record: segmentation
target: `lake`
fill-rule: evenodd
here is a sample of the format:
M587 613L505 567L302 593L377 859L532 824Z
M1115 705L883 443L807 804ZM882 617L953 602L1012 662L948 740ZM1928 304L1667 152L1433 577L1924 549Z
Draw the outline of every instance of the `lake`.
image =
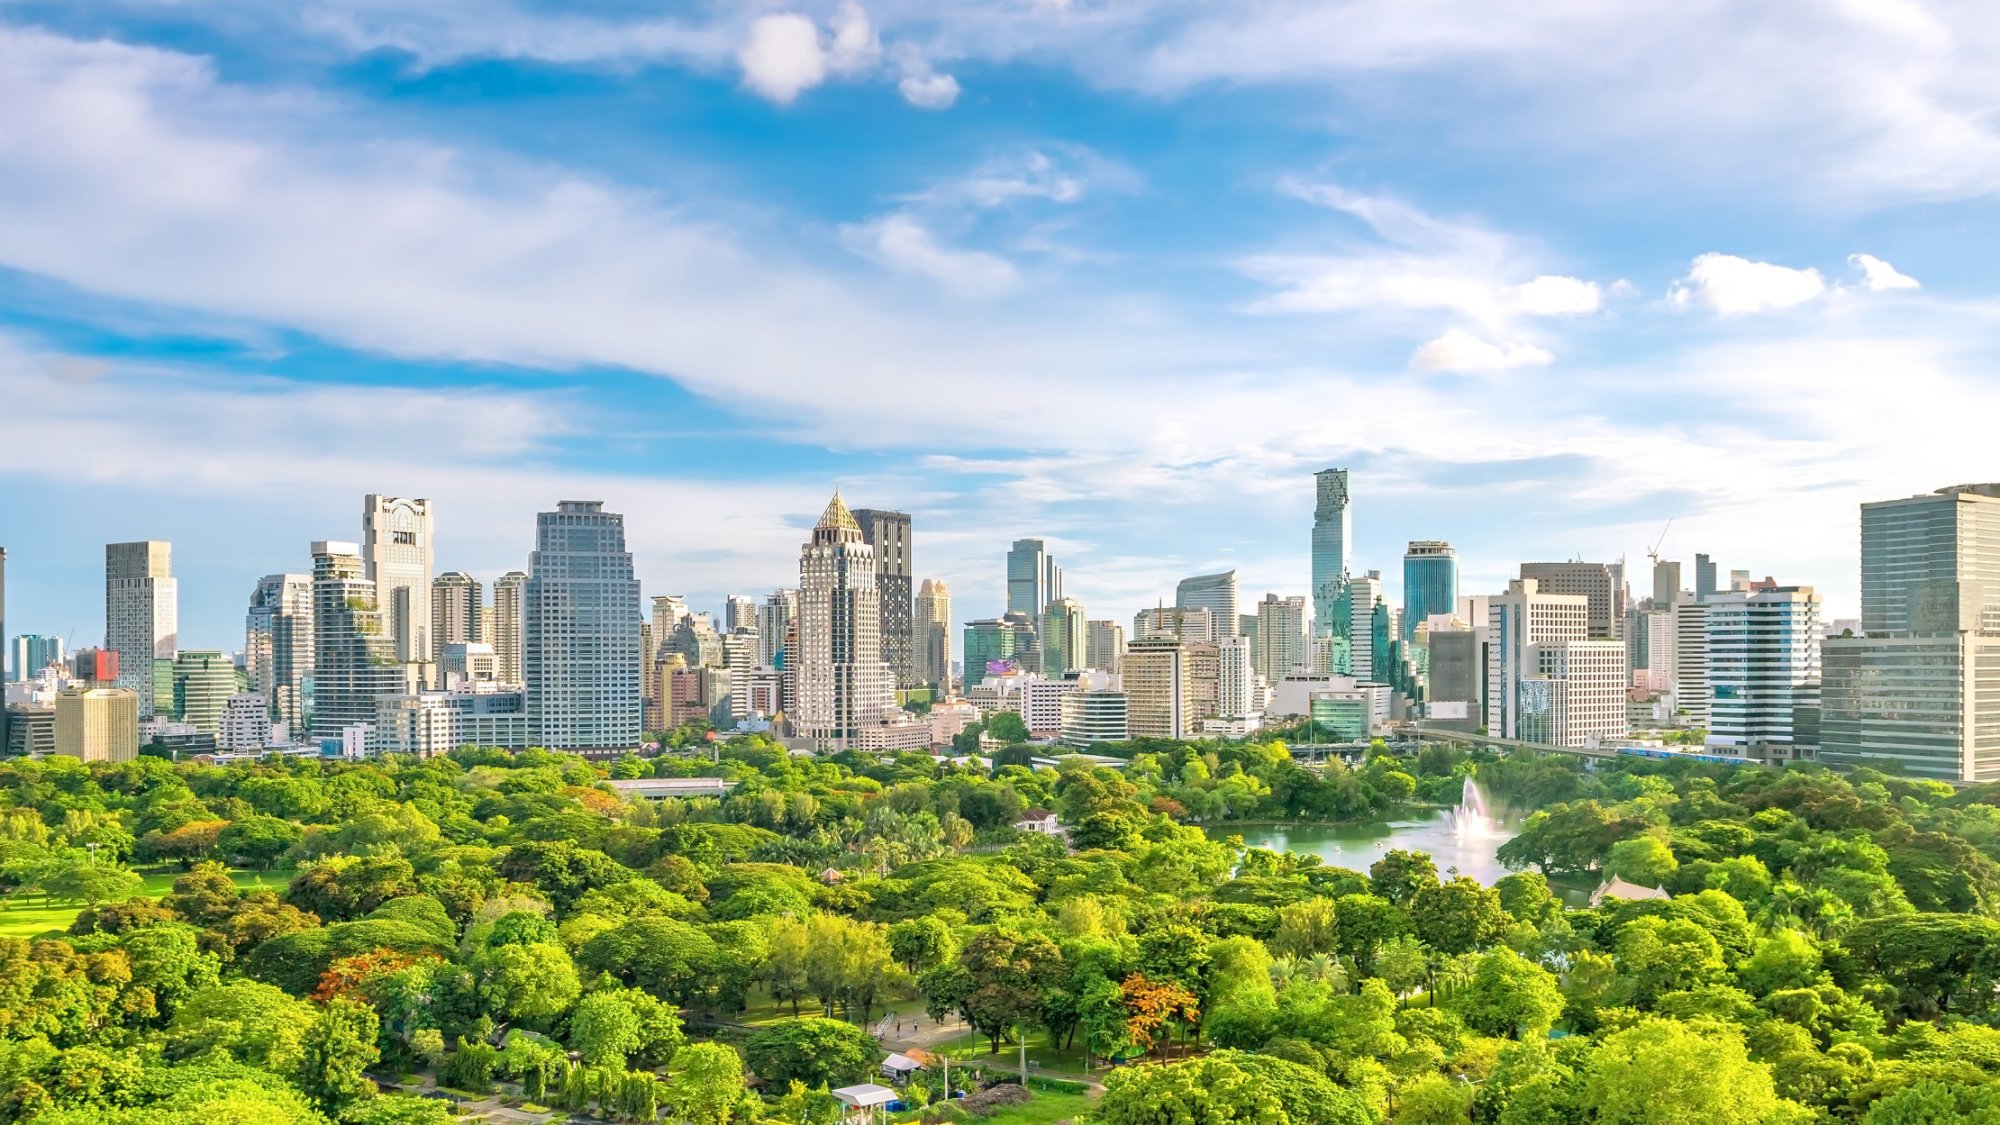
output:
M1414 850L1429 853L1443 878L1464 874L1488 886L1510 872L1496 859L1496 850L1514 834L1513 826L1497 825L1490 833L1462 838L1455 830L1450 809L1413 809L1400 816L1369 822L1336 824L1266 825L1257 826L1219 825L1205 829L1213 839L1241 834L1249 847L1319 855L1327 865L1350 868L1364 873L1390 850Z

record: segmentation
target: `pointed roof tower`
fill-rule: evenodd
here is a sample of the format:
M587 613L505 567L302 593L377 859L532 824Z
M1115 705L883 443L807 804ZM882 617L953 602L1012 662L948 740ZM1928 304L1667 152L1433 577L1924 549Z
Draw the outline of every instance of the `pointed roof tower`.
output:
M813 543L860 542L863 537L859 523L845 504L837 489L815 527L812 539Z

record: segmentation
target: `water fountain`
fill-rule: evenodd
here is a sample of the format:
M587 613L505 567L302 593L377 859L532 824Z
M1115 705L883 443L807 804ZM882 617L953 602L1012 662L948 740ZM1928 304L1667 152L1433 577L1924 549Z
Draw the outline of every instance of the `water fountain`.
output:
M1448 814L1454 834L1460 841L1489 839L1499 834L1485 797L1471 776L1464 778L1460 804Z

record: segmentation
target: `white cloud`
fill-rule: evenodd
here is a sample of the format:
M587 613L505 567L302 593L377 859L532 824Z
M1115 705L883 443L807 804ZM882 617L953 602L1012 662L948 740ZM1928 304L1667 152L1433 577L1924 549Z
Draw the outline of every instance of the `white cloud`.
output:
M1561 275L1542 275L1522 284L1508 287L1502 290L1503 301L1522 314L1538 316L1573 316L1596 312L1602 305L1602 292L1596 283Z
M827 57L819 41L819 30L809 18L794 14L777 14L758 18L750 27L749 38L739 57L746 85L768 99L781 105L789 104L802 92L821 83L827 74Z
M898 91L909 104L919 108L937 110L949 108L956 100L960 92L960 87L954 76L926 71L922 73L908 74L901 78L898 84Z
M1889 263L1875 256L1863 253L1849 255L1848 262L1864 272L1864 286L1871 291L1881 291L1920 288L1920 283L1915 279L1899 272Z
M1554 355L1545 349L1526 343L1494 344L1460 329L1451 329L1438 338L1429 341L1418 348L1412 359L1412 365L1423 370L1459 373L1489 373L1525 367L1544 366L1553 361Z
M1016 268L1005 259L985 252L950 247L941 243L921 221L908 213L897 212L860 224L843 226L842 239L854 250L896 271L934 278L966 296L994 296L1011 290L1019 279Z
M846 0L829 22L832 35L828 55L828 67L837 73L854 73L862 71L873 65L881 54L880 42L865 10L853 0Z
M1670 291L1670 300L1681 305L1701 305L1721 315L1736 315L1792 308L1817 299L1827 290L1824 279L1816 269L1797 269L1714 252L1696 256L1687 275L1677 281Z

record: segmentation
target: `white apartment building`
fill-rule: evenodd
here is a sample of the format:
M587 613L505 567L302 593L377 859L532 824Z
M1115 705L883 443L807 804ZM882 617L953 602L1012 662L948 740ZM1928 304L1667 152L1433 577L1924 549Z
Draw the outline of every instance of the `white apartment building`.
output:
M463 745L520 749L529 743L529 723L524 694L512 691L444 691L394 695L381 699L367 748L374 753L404 753L424 757L443 755Z
M1079 680L1075 678L1028 675L1021 678L1019 690L1019 712L1031 735L1037 738L1051 738L1060 734L1062 727L1062 699L1078 689Z
M218 723L215 737L217 748L225 752L254 752L274 743L275 732L265 697L258 693L232 695L227 701Z
M1121 676L1094 670L1079 677L1074 690L1064 695L1061 701L1061 739L1065 744L1084 749L1102 743L1124 741L1128 736L1128 701Z
M1673 683L1674 706L1680 720L1691 728L1706 729L1710 721L1710 694L1707 657L1708 635L1707 622L1708 602L1684 599L1672 608L1672 633L1674 638Z
M1523 739L1521 720L1525 711L1544 712L1550 707L1545 685L1527 685L1544 675L1537 649L1588 639L1589 599L1583 595L1543 594L1534 578L1512 579L1505 594L1488 598L1487 610L1488 627L1487 726L1491 736Z
M1269 684L1275 684L1286 675L1309 667L1308 636L1308 601L1302 596L1282 598L1268 593L1257 605L1256 645L1254 655L1254 671Z
M1180 739L1194 728L1191 701L1192 689L1187 672L1185 648L1181 640L1170 636L1135 638L1126 648L1122 678L1126 696L1129 737Z
M1257 678L1250 639L1239 635L1224 637L1218 644L1218 680L1217 717L1228 719L1250 718L1260 713L1262 701L1256 689Z

